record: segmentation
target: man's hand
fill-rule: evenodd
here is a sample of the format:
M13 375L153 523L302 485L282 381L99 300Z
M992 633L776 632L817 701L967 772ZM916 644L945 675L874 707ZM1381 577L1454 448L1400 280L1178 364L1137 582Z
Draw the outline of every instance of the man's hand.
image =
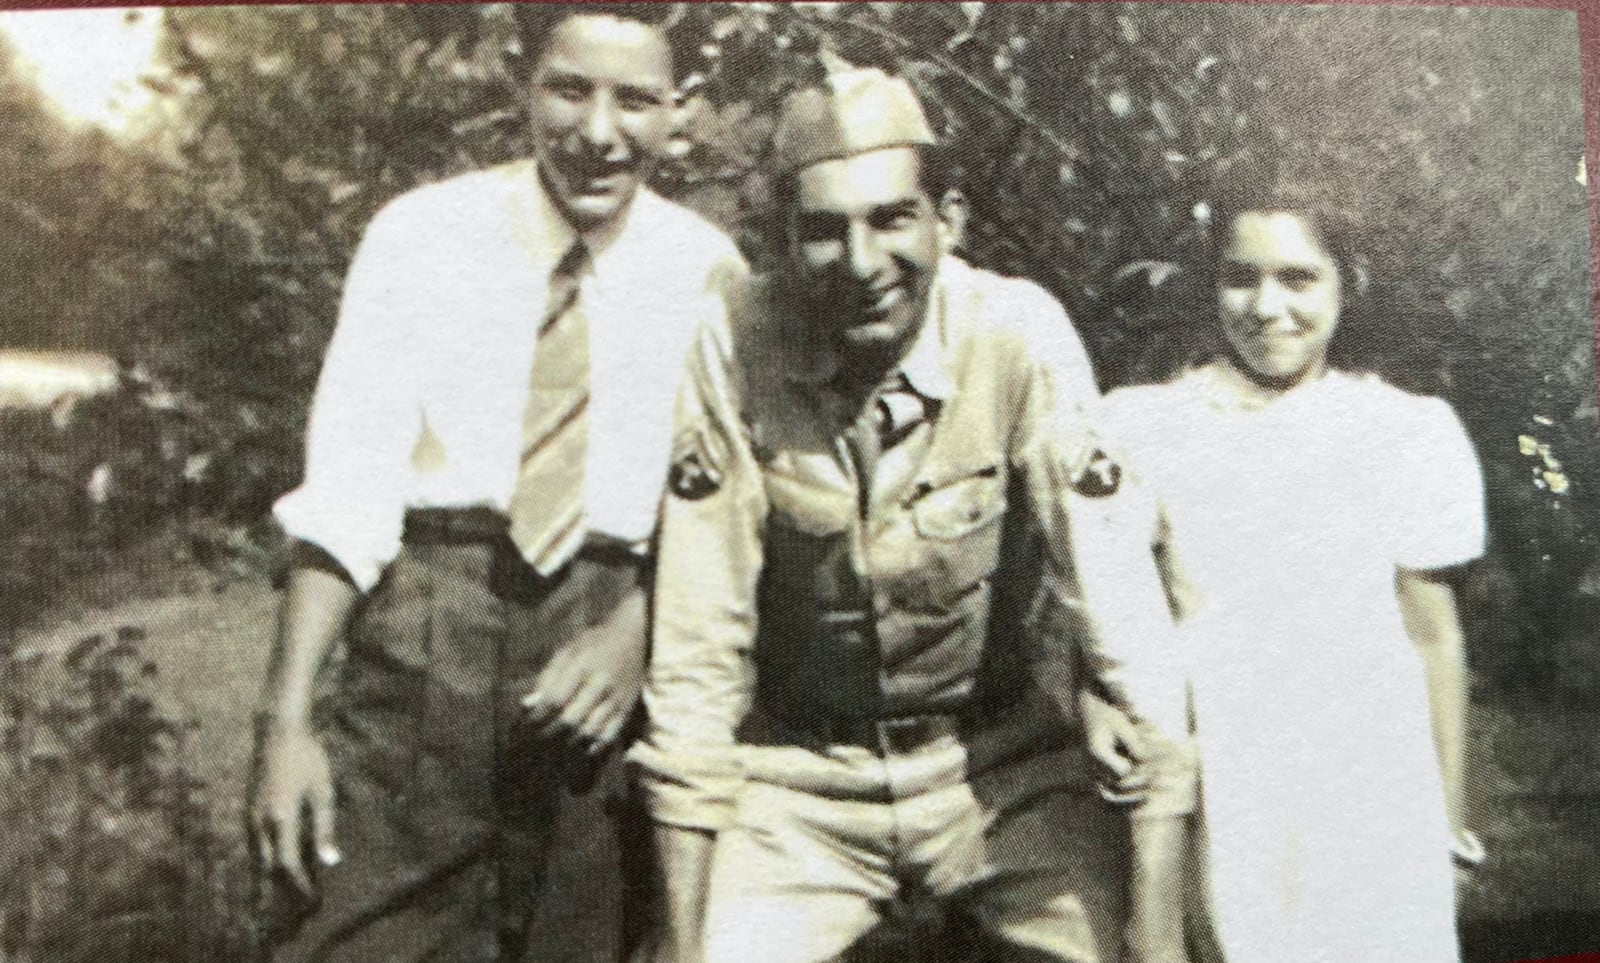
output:
M250 818L263 870L281 869L304 894L313 896L313 884L303 861L302 821L308 808L312 847L322 865L335 866L341 858L334 842L334 791L330 764L322 744L312 733L300 726L270 729L264 736L260 773L253 794Z
M1148 788L1149 778L1140 765L1148 755L1138 724L1123 711L1090 692L1080 692L1079 702L1088 750L1106 770L1112 781L1101 783L1100 793L1108 801L1120 804L1132 804L1144 800Z
M545 737L565 737L583 745L591 755L599 755L615 743L635 707L643 681L647 651L645 593L641 588L627 596L604 621L584 631L551 658L522 702L530 720Z

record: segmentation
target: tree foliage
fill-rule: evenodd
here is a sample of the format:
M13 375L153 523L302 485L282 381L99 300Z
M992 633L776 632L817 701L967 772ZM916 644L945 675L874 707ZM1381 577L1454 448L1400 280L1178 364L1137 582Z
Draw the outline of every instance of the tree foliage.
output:
M137 298L140 278L151 267L148 258L156 227L149 213L156 200L138 176L138 165L124 163L115 144L98 131L74 132L58 124L38 92L13 74L9 52L0 44L0 238L0 309L6 346L76 348L98 343L102 318L122 315Z

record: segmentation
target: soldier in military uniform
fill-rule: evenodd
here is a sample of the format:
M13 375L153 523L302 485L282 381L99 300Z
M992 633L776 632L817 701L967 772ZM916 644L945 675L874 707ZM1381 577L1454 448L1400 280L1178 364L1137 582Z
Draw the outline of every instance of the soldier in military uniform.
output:
M1109 645L1160 645L1168 621L1147 539L1119 537L1129 488L1089 427L1097 393L1089 361L1063 309L1037 285L976 269L948 255L962 202L941 180L933 134L910 86L877 70L841 70L785 103L776 137L776 186L786 232L782 269L734 288L698 338L677 413L675 461L661 529L654 652L646 694L651 733L633 752L654 818L667 895L661 959L808 963L843 956L878 926L888 905L917 894L970 917L1001 959L1091 961L1113 952L1115 906L1103 904L1095 927L1081 894L1094 875L1116 875L1096 834L1116 832L1116 814L1083 787L1084 767L1065 723L1078 661L1116 702L1131 703L1137 687ZM1067 625L1092 623L1095 643L1080 652Z

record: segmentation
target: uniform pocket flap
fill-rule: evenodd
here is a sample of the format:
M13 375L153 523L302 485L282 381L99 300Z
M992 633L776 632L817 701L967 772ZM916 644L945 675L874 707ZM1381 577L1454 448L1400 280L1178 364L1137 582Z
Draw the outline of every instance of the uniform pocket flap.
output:
M997 468L993 466L922 490L909 507L917 533L927 538L949 540L959 539L992 523L1003 515L1007 507L1003 481Z

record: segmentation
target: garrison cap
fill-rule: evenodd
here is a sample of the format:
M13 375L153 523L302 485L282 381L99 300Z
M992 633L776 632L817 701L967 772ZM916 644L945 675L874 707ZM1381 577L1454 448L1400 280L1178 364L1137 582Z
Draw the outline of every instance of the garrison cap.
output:
M906 79L890 76L878 68L854 68L838 58L823 56L831 69L823 86L796 91L784 103L774 137L775 173L785 174L816 163L887 148L935 144L936 140L919 100Z

